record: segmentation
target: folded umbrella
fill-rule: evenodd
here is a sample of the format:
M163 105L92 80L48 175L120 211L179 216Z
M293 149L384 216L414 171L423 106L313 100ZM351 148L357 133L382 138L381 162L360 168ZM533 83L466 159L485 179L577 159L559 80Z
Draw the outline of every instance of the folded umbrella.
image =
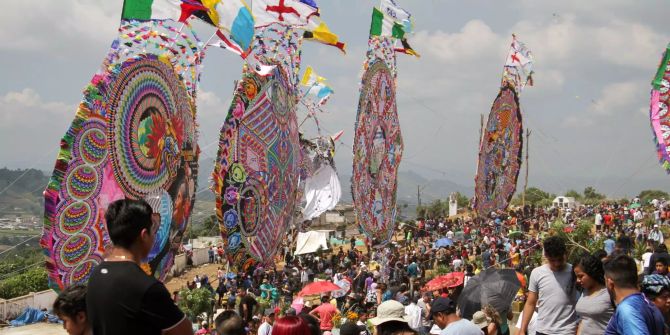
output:
M331 282L327 281L321 281L319 282L314 282L306 285L298 294L298 296L302 296L319 294L323 293L330 292L343 289L341 287Z

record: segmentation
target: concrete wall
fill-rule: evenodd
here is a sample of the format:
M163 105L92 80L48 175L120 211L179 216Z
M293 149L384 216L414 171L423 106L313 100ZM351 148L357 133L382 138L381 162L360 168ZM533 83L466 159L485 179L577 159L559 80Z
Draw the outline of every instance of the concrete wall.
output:
M3 299L0 299L0 319L5 320L12 319L20 315L23 310L27 307L31 307L39 309L44 309L42 308L50 309L58 295L55 291L51 290L41 291L42 292L31 293L27 295L7 300Z
M172 271L172 276L177 276L183 273L186 269L186 255L187 254L183 253L182 254L176 255Z
M193 252L193 258L192 256L193 264L194 266L198 266L209 262L208 250L209 249L206 248L202 249L194 249Z

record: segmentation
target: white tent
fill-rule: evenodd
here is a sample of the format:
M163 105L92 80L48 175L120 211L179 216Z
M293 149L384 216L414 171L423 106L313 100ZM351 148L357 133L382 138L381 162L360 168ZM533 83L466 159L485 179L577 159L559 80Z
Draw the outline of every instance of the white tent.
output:
M323 250L328 249L327 240L329 231L310 231L302 233L303 232L298 233L296 244L296 249L294 254L297 255L312 253L316 252L321 246Z

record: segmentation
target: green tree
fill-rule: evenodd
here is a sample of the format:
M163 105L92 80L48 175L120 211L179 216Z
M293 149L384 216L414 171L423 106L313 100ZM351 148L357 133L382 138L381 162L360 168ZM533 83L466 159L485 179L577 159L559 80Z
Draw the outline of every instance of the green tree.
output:
M597 241L593 239L592 228L593 230L593 225L590 220L582 220L577 223L577 227L572 231L568 233L565 232L565 225L560 221L558 220L551 225L551 230L555 234L564 238L566 242L568 258L568 262L575 264L584 252L592 253L599 249L603 248L603 239Z
M667 199L670 198L669 194L667 192L660 190L642 190L638 196L644 204L654 199L658 199L663 198Z
M444 207L443 203L440 199L436 199L438 200L435 200L428 206L427 211L427 216L431 218L437 218L443 216L444 216Z
M566 197L571 197L577 200L581 200L582 199L582 195L580 193L573 189L569 189L565 194Z
M466 196L461 194L460 192L456 192L455 194L457 198L458 207L461 208L466 208L468 207L470 202L470 198Z
M421 205L416 207L416 214L417 218L426 218L427 214L427 209L426 207Z
M39 292L49 289L48 285L47 272L43 266L37 266L21 274L14 275L4 280L0 281L0 298L5 299L9 299L28 294L31 292Z
M540 189L536 187L531 187L527 189L525 199L527 204L531 204L538 205L539 202L544 199L549 199L550 201L554 199L555 195L551 194ZM516 197L521 198L523 192L520 192Z
M207 288L198 288L190 291L188 288L184 288L179 293L178 307L188 316L191 321L195 322L200 314L206 314L208 320L212 313L212 308L214 301L212 293Z
M590 200L602 200L606 198L605 195L598 193L594 187L590 186L589 186L584 189L583 194L585 199Z

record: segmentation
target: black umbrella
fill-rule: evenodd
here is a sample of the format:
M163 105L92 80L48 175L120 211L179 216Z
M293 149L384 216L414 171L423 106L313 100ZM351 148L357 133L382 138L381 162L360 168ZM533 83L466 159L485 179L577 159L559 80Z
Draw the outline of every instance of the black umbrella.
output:
M501 317L506 317L504 314L508 311L515 296L521 286L514 269L500 269L490 268L470 279L459 297L458 304L461 312L461 316L467 319L471 319L473 314L477 311L481 310L482 306L489 304L493 306L501 315Z
M468 319L472 319L473 314L481 309L481 279L479 275L473 277L469 279L464 288L459 296L458 301L458 306L460 310L461 317Z

